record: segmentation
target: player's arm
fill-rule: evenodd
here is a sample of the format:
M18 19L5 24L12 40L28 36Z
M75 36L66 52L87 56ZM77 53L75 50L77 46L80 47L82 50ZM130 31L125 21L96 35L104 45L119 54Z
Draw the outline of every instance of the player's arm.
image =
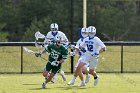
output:
M62 54L62 59L58 62L62 64L63 63L64 63L67 58L68 54L68 50L66 49L65 48Z
M86 42L86 37L80 45L79 44L79 49L82 49L86 47L85 40Z
M76 53L74 54L79 54L80 46L80 39L79 39L76 44L74 52Z
M76 44L76 47L75 45L73 49L74 51L73 52L69 52L70 57L71 56L76 56L74 55L79 54L79 51L80 39L79 39Z
M69 41L67 37L63 32L59 32L63 39L63 41L67 46L69 43Z
M105 52L106 51L106 47L102 47L104 48L100 48L99 53Z
M35 53L35 56L38 57L47 52L50 52L50 46L46 46L48 47L45 47L45 49L41 51Z
M98 38L97 37L97 42L100 47L99 53L105 52L106 51L106 47L104 43Z

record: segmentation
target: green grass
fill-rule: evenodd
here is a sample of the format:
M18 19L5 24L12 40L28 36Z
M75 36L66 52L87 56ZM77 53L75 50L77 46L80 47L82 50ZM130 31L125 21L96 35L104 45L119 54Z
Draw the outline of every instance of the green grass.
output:
M100 81L98 85L99 86L94 87L93 84L93 77L90 78L90 82L84 87L80 87L76 86L80 83L80 81L78 77L74 85L71 86L67 85L67 84L72 77L72 75L66 73L67 81L62 81L62 79L58 73L57 78L57 79L56 83L52 84L53 83L49 83L48 82L46 90L41 88L41 84L44 80L44 79L41 74L4 74L0 74L0 93L140 93L140 74L136 73L138 74L131 73L127 74L105 74L99 73L100 77Z
M78 83L80 83L80 81L78 78L75 84L76 85L68 86L67 84L72 77L72 75L68 74L66 76L68 81L64 82L63 82L61 77L59 76L61 75L57 75L57 82L54 84L50 84L52 83L47 84L47 89L43 89L41 88L41 84L44 80L44 79L41 74L0 74L0 93L140 93L140 87L139 89L140 83L140 73L131 73L119 74L115 73L109 74L106 73L102 74L100 72L100 81L98 86L96 87L93 86L93 78L91 78L89 83L84 87L77 87ZM0 72L20 72L21 70L21 58L20 47L0 47ZM121 47L119 46L107 46L107 50L105 53L101 54L99 58L99 62L97 67L97 71L105 71L107 72L112 71L110 72L116 71L120 71L121 67L121 51L120 53ZM140 47L138 46L125 46L124 49L124 71L135 71L140 72L140 61L139 63L140 57ZM23 71L26 72L42 72L42 70L47 62L40 58L38 58L31 54L28 54L24 52L23 55ZM70 57L68 57L67 62L63 64L63 65L62 69L66 72L70 72L71 67L70 64ZM36 49L35 47L27 47L33 50L41 50L40 48ZM75 56L74 61L75 65L78 59L78 56ZM47 58L47 54L42 56ZM102 57L104 57L104 60L102 60Z

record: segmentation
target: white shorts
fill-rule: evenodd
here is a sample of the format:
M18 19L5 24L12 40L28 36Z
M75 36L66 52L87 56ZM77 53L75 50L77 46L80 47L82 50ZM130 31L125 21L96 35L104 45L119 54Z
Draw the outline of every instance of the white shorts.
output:
M92 54L88 53L85 53L82 57L81 55L81 60L80 58L81 62L88 64L86 63L89 63L89 68L92 69L96 69L96 67L98 63L98 57L94 57L90 55Z
M76 69L81 61L82 63L82 59L81 56L78 60L77 64L75 65ZM89 63L87 62L86 61L84 67L87 68L89 67Z

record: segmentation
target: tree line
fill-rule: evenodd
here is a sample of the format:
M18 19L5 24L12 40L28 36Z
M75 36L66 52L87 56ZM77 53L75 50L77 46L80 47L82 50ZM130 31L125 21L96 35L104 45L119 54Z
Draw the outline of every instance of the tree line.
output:
M76 41L78 40L78 34L80 30L83 26L83 0L1 0L0 3L0 42L10 41L11 42L29 41L33 42L35 39L34 34L37 30L46 35L49 30L50 32L50 23L55 22L59 25L59 29L67 35L70 41L71 41L72 38L75 42ZM93 25L96 27L98 36L105 41L139 41L140 39L139 34L140 36L139 28L140 30L140 1L138 0L87 0L87 27L91 25Z

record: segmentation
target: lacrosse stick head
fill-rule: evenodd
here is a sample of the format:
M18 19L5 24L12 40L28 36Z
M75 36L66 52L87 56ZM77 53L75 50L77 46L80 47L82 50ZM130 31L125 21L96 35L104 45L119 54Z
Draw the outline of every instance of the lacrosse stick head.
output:
M45 35L41 34L38 30L35 34L36 41L37 40L40 38L42 39L45 38Z

